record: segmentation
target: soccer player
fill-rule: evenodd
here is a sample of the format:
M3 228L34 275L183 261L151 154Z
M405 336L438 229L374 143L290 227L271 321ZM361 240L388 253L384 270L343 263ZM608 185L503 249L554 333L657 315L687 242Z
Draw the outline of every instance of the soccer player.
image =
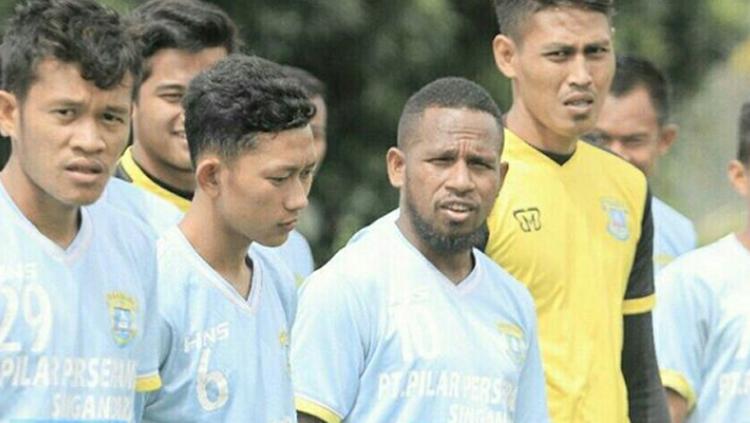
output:
M657 281L660 299L655 311L655 334L658 356L673 422L745 422L750 414L750 310L750 220L747 225L742 232L728 235L718 241L680 257L662 271ZM728 174L731 183L750 210L750 102L742 107L739 129L739 146L737 158L729 163Z
M292 371L299 422L436 422L485 421L548 422L533 303L526 289L472 245L485 234L482 228L508 168L500 161L503 139L500 111L484 88L462 78L443 78L426 85L407 101L399 123L398 144L387 152L388 174L392 185L400 189L400 213L395 223L388 214L365 231L306 281L301 290L299 312L292 335Z
M317 164L316 169L319 169L324 158L327 145L326 131L327 119L327 108L324 97L325 87L322 81L303 69L290 66L283 66L285 75L297 81L302 86L311 102L315 105L316 111L310 123L313 133ZM315 267L314 260L310 246L306 238L298 230L293 230L285 243L280 246L276 250L293 273L298 286L308 276L312 273Z
M99 197L127 140L134 87L140 75L141 61L118 13L91 0L31 0L18 5L8 23L1 50L3 87L0 93L0 132L11 139L13 153L0 175L0 238L4 244L0 260L0 421L132 421L134 391L148 391L160 387L153 318L156 281L156 251L145 226L105 204L93 204Z
M133 116L133 145L126 150L119 162L116 176L151 192L174 204L183 212L188 209L196 184L185 137L184 116L180 102L192 78L238 48L239 44L236 27L226 13L216 6L199 0L150 0L131 12L132 30L139 44L145 67L143 81L137 93Z
M611 88L600 113L594 131L585 136L586 140L612 150L636 166L649 178L654 175L660 158L667 153L676 140L678 130L677 125L670 123L670 104L668 83L664 75L650 62L642 58L630 56L624 56L617 59L615 75ZM678 256L696 247L696 234L692 222L684 216L657 198L652 195L652 210L654 225L654 241L653 246L654 266L657 271Z
M310 121L315 109L300 86L284 75L281 66L256 57L232 55L195 77L183 100L186 115L185 130L196 174L197 186L191 207L179 225L166 232L159 242L159 323L162 335L160 371L164 388L145 399L144 422L294 422L295 415L288 357L289 335L296 308L296 292L292 274L274 253L251 247L258 243L271 246L282 244L295 225L299 213L306 205L316 160Z
M580 135L591 130L610 86L615 68L611 28L612 0L494 0L500 32L493 40L494 57L499 70L512 81L513 103L505 118L506 159L511 170L488 221L489 235L486 253L528 287L536 304L551 419L556 422L650 422L668 418L654 351L651 312L654 302L652 251L653 227L647 183L641 171L617 156L578 140Z

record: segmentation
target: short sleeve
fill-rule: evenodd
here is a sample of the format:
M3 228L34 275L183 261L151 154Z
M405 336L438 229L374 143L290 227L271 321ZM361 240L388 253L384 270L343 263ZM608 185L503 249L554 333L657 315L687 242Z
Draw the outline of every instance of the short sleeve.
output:
M525 309L529 323L529 346L525 364L520 375L516 408L515 421L522 422L529 422L542 423L549 422L548 407L547 408L545 382L539 347L537 325L534 306L530 296L528 297L528 305Z
M643 215L641 225L641 235L637 245L634 259L629 276L623 304L623 315L631 315L645 313L651 311L655 305L654 284L653 255L653 245L654 229L652 212L651 207L651 194L647 191L644 207Z
M301 288L297 320L292 332L291 362L293 383L295 391L295 403L297 410L316 417L328 423L338 422L347 416L353 407L359 389L360 377L364 370L370 337L364 308L348 280L341 274L325 269L312 275Z
M158 370L160 361L159 352L160 335L158 324L159 320L158 315L157 270L155 244L154 240L148 240L149 247L143 255L145 264L140 274L144 292L143 317L143 332L141 340L137 347L138 367L136 385L136 392L147 392L156 390L161 387L161 381Z
M681 270L680 262L676 262L662 271L658 276L659 301L654 311L654 335L658 360L663 384L678 393L687 400L689 409L693 407L703 382L701 371L709 321L708 308L713 301L713 296L701 281Z

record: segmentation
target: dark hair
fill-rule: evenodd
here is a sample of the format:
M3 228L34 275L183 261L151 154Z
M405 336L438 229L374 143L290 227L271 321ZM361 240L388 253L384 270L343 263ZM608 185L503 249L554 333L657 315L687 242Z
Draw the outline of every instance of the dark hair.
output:
M747 102L742 105L739 122L739 142L737 159L744 164L750 166L750 102Z
M37 65L44 59L53 59L66 63L79 64L82 79L92 82L100 89L109 89L121 82L128 73L133 77L134 92L138 84L141 72L141 59L127 31L127 27L115 11L92 0L30 0L17 6L13 15L8 21L0 52L2 67L2 88L13 93L20 99L24 99L36 77Z
M140 53L145 61L160 50L171 48L193 52L197 52L206 48L219 47L224 47L229 55L234 52L241 46L236 26L224 11L215 5L196 0L150 0L133 10L129 17L132 34L137 42ZM150 76L150 69L147 62L143 80Z
M235 54L221 60L213 67L201 73L192 80L182 103L185 110L185 130L193 165L204 151L213 151L230 160L241 152L255 147L258 133L274 133L307 125L315 113L315 107L297 81L285 75L280 65L258 57Z
M424 86L407 100L401 115L398 128L398 147L403 148L409 142L415 125L426 109L431 108L441 108L466 109L484 112L494 117L498 127L502 129L502 112L490 95L483 87L467 79L458 77L446 77L435 80Z
M291 78L295 79L299 82L310 98L319 97L324 98L326 90L325 84L319 79L306 70L297 67L285 65L283 68L284 73Z
M651 62L643 58L632 56L618 56L616 63L616 69L610 92L614 97L622 97L637 88L642 87L646 89L657 114L658 121L660 125L664 125L669 118L671 109L670 100L669 84L663 73Z
M598 12L602 13L610 17L614 14L614 0L494 0L494 5L500 33L507 35L517 41L520 41L521 26L527 18L533 14L545 9L552 7L571 7Z

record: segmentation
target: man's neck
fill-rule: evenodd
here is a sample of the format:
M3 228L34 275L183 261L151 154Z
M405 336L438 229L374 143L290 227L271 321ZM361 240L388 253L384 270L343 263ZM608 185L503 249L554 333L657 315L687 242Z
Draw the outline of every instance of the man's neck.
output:
M248 266L246 259L251 241L235 233L222 223L221 219L217 216L210 200L197 192L191 207L179 225L180 229L198 254L218 273L233 286L238 293L245 299L249 295L252 271Z
M456 285L463 281L471 272L474 265L471 250L462 251L455 253L442 253L434 250L431 246L418 236L416 231L406 217L401 215L396 222L397 226L406 239L429 261L445 276Z
M192 193L195 189L195 178L192 170L182 170L169 166L161 161L153 158L145 151L140 143L136 142L131 148L133 160L142 170L158 183L164 187L164 185L172 189L165 188L179 195L181 193Z
M529 114L525 107L515 102L507 114L504 119L506 127L517 135L526 142L539 150L560 155L569 155L575 152L577 141L576 137L571 138L562 136L552 131L536 118Z
M80 207L63 204L42 190L26 177L15 161L11 160L8 165L0 174L0 180L9 196L27 219L46 237L59 246L64 249L71 245L77 234L80 226Z

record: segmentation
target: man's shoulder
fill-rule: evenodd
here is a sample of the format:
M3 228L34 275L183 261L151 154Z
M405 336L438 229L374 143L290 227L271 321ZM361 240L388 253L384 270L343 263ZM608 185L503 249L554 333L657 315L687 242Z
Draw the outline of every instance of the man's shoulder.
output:
M107 238L117 238L119 243L124 239L128 241L121 245L125 248L132 247L134 243L146 244L153 246L157 237L155 230L142 220L130 213L117 206L112 204L106 199L101 198L96 202L84 208L91 218L95 234ZM135 246L136 249L140 247Z
M689 280L693 283L705 283L716 288L727 282L734 281L739 273L747 273L750 269L750 254L746 253L734 234L730 234L710 244L684 254L665 267L659 274L659 280Z
M533 310L533 300L531 295L526 286L508 272L500 265L487 255L475 248L473 252L478 264L483 267L482 268L485 273L485 278L490 281L493 287L506 291L512 300L520 303L524 306Z
M677 229L681 231L688 231L694 235L695 230L692 221L682 214L658 198L654 196L652 198L652 210L655 222L656 225L661 223Z
M149 192L132 184L116 178L111 178L105 189L98 203L105 203L138 220L149 227L156 233L160 233L177 223L184 214L177 207Z
M631 180L640 185L646 186L646 178L642 171L629 162L610 150L595 146L581 140L577 141L577 148L583 156L584 161L588 164L594 164L600 168L603 174L620 179Z

